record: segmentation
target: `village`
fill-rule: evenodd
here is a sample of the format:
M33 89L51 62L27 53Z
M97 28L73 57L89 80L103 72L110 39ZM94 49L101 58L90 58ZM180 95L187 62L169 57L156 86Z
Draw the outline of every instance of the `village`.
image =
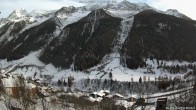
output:
M18 100L20 100L25 103L29 103L28 107L25 108L31 109L33 105L35 105L39 102L35 101L39 99L44 99L46 102L43 103L48 103L45 106L48 104L61 105L64 107L68 106L72 106L68 104L69 105L64 104L62 97L68 97L73 98L73 97L77 98L82 97L81 100L93 103L98 103L102 101L103 100L111 99L112 103L115 100L127 100L127 104L129 101L130 103L131 104L136 101L136 97L132 97L128 99L123 96L119 94L113 94L115 95L110 94L110 91L106 90L102 90L98 92L86 93L82 91L77 90L73 90L73 88L71 88L71 83L73 83L72 81L68 81L67 85L64 81L62 79L62 83L58 81L57 83L60 84L60 87L53 87L48 83L45 81L29 77L25 79L22 74L9 75L11 74L2 74L6 71L2 70L0 76L1 98L0 100L2 101L4 100L6 107L11 110L21 110L25 109L24 105ZM47 110L52 108L52 106L48 108L44 107ZM63 87L66 86L66 85L69 87ZM8 107L6 104L9 104ZM72 80L74 79L69 78Z
M67 108L68 110L72 108L80 106L80 107L87 106L88 109L92 109L94 107L98 109L99 108L109 107L113 106L114 110L130 110L134 109L138 107L149 108L157 108L165 110L166 108L168 97L170 97L192 90L192 86L186 89L181 89L169 92L166 92L153 97L153 94L149 95L144 94L140 93L136 94L131 94L124 96L124 95L107 90L92 91L86 91L80 90L74 87L74 79L71 75L67 79L63 78L58 80L55 84L50 82L51 76L47 75L44 75L44 79L41 80L36 78L35 79L36 73L31 77L30 76L25 78L22 74L16 74L12 75L8 73L7 74L5 70L1 70L0 78L1 92L0 90L1 98L1 102L4 102L6 107L10 110L23 110L38 109L51 110L57 107L59 110ZM157 79L167 82L170 79L167 77L158 77ZM139 79L138 83L141 83L141 79L146 80L146 77ZM174 80L180 81L180 79L176 79ZM106 101L108 103L105 105Z

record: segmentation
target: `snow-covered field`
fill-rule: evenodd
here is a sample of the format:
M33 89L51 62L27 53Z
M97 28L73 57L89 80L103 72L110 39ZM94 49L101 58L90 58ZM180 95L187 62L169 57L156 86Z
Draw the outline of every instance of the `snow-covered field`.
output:
M6 70L5 74L6 73L9 72L12 74L22 74L26 77L29 76L33 76L35 72L39 74L35 77L37 78L41 78L39 76L40 74L45 75L50 75L54 77L52 80L55 81L62 78L63 77L65 78L71 75L73 77L74 77L76 82L83 78L98 79L110 79L109 75L110 71L112 73L112 77L114 80L121 81L131 81L131 78L133 78L134 82L138 82L140 77L144 77L145 75L148 80L153 81L160 76L165 76L165 75L174 77L179 76L181 77L185 74L171 74L168 72L166 72L156 68L157 64L152 62L156 62L156 60L154 61L148 60L147 63L152 65L152 67L154 67L155 74L144 74L147 70L147 68L139 68L135 70L132 70L122 66L120 63L120 56L118 53L114 53L110 55L110 59L102 64L100 64L94 67L90 68L88 73L81 71L73 71L70 69L63 69L54 67L52 64L45 64L38 59L39 53L40 55L41 50L38 51L34 52L33 52L23 58L14 61L0 60L0 64L1 68ZM173 62L171 62L173 61L165 62L167 66L168 65L177 65L175 64L181 65L188 64L188 62L182 62L182 63L175 61ZM101 67L102 65L102 69L99 70L98 68Z

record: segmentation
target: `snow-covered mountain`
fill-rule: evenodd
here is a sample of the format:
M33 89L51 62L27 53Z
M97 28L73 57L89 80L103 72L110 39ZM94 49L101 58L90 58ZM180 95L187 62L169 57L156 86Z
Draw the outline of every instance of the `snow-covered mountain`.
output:
M169 10L165 11L165 14L171 15L176 17L190 20L192 19L183 14L179 12L177 11L179 10L173 9L167 9Z
M0 63L4 69L10 67L9 73L20 73L27 74L24 76L30 76L36 72L40 74L54 75L55 79L56 80L63 76L66 77L71 74L79 79L89 77L93 79L96 78L108 79L109 77L108 73L113 72L113 78L122 81L129 81L134 76L138 80L140 76L144 75L143 73L149 72L149 67L159 75L165 74L170 75L169 71L163 71L157 67L161 68L164 65L179 65L190 64L196 60L195 44L196 40L194 35L196 34L195 27L192 20L188 20L180 13L174 10L169 10L165 12L162 12L155 9L146 4L137 4L124 1L123 2L115 3L88 4L84 6L78 7L71 6L67 7L63 7L58 10L49 11L43 10L35 10L29 13L22 9L13 11L9 17L0 20ZM153 80L156 75L150 75ZM164 62L162 65L156 62ZM185 61L182 63L177 61Z
M57 11L56 10L55 14L57 17L62 17L70 14L76 12L76 8L73 6L69 6L71 7L63 7Z
M8 19L14 20L12 19L19 19L24 17L27 16L27 11L24 9L16 9L18 10L14 10L8 17Z
M43 16L41 17L47 16L55 11L42 10L33 10L33 11L27 14L27 16L32 17L38 17Z
M123 1L117 4L112 5L108 5L107 8L111 9L120 10L126 10L137 11L141 11L149 9L154 9L148 5L144 3L143 4L141 3L137 4L128 2L129 1Z

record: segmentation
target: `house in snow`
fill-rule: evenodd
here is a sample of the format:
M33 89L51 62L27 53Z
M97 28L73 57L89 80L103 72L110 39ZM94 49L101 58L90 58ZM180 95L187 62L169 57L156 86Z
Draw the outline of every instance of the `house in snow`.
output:
M11 76L7 77L5 77L1 79L1 84L2 82L1 86L2 85L4 89L8 96L9 95L13 97L13 98L17 98L19 97L21 93L21 89L22 87L20 85L16 84L16 81L17 77ZM36 93L36 86L34 84L30 83L26 83L24 87L25 87L25 91L29 90L30 95L34 96Z
M129 102L136 102L137 100L137 98L133 96L129 98L126 100Z
M32 83L27 83L26 85L26 89L30 91L29 94L30 92L30 96L35 96L36 94L36 85Z
M114 94L113 97L113 99L121 99L125 97L120 94Z
M9 95L14 97L15 96L16 96L17 93L16 93L18 86L17 88L14 84L15 81L13 77L3 77L1 80L2 85L4 88L5 92ZM14 94L15 94L16 95L14 95Z

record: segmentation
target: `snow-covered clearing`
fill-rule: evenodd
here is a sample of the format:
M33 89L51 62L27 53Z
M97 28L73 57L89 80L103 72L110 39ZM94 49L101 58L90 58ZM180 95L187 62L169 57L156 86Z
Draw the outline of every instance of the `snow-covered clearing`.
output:
M132 76L135 82L138 82L140 77L145 77L143 76L149 77L150 81L154 81L158 76L163 76L165 75L174 77L177 76L183 76L183 74L171 74L168 72L163 71L159 69L154 68L155 74L143 74L148 70L145 68L141 68L134 70L129 69L124 67L120 64L120 57L119 53L114 53L109 56L111 60L93 67L88 70L91 73L87 73L82 71L73 71L70 69L63 69L54 67L52 64L45 64L38 59L41 50L39 50L31 53L23 58L13 61L8 61L5 59L0 61L1 68L6 70L6 72L10 72L11 71L11 74L22 74L26 77L29 76L33 76L35 72L39 74L36 77L36 78L40 78L40 74L45 75L50 75L54 76L52 80L55 81L62 78L66 78L70 76L74 77L74 78L76 82L80 80L81 79L87 78L94 79L110 79L109 76L110 71L112 73L112 77L114 80L121 81L131 81ZM178 63L176 62L167 62L166 65L182 64L187 64L187 62ZM157 64L152 62L157 62L155 61L147 60L148 64L152 64L153 68L157 66ZM18 66L20 66L23 68L17 68L16 70L12 71L10 70L12 70ZM104 67L101 69L97 69L101 67Z

